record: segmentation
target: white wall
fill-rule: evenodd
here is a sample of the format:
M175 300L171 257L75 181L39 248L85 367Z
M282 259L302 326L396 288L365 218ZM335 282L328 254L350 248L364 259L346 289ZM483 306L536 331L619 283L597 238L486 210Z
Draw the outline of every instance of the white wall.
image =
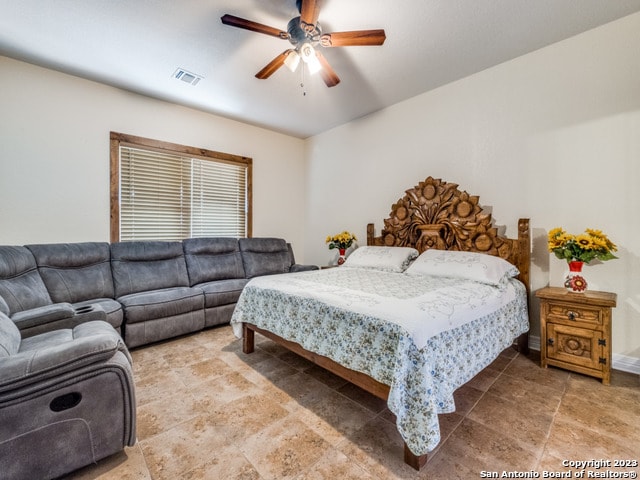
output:
M303 225L296 220L304 216L304 161L304 141L173 104L163 102L0 56L0 244L15 244L109 240L109 132L114 131L249 157L253 158L253 236L280 236L292 242L298 259L304 259Z
M515 237L518 217L531 217L533 240L532 288L561 284L566 266L546 251L546 233L556 225L578 234L588 227L602 229L619 247L619 260L588 266L586 273L594 289L618 292L618 307L614 310L613 331L614 367L640 371L640 202L640 57L637 53L640 42L640 14L636 14L417 97L307 140L307 210L306 243L307 261L325 264L333 259L324 242L326 236L346 229L356 233L365 245L366 223L374 222L378 233L393 204L404 192L428 176L454 182L472 194L479 195L482 204L492 208L495 223L506 226L508 236ZM532 301L533 335L539 335L538 302Z

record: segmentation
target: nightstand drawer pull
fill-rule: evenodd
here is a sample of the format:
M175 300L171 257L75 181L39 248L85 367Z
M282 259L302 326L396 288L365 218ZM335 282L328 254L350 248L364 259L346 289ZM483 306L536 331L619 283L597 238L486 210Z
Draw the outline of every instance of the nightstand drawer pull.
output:
M548 345L552 346L553 344L554 346L554 339L552 338L548 338L548 342L547 340Z
M568 311L567 314L567 318L571 320L576 320L579 316L579 314L573 311Z

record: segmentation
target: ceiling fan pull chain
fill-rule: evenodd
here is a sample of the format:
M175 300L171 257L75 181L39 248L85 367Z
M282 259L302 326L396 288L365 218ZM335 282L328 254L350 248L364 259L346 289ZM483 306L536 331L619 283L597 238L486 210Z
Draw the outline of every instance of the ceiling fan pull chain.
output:
M302 69L301 67L301 79L300 88L301 86L303 96L306 96L306 91L304 83L304 65Z

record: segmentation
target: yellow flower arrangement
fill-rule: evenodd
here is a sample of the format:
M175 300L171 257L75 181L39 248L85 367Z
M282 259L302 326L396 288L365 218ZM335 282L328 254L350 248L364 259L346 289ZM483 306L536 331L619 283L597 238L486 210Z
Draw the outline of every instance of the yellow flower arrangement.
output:
M329 249L333 249L335 248L342 249L346 249L350 247L357 239L355 235L346 231L342 232L333 236L327 236L325 243L329 243Z
M595 259L604 261L618 258L611 252L617 251L617 247L601 230L586 229L584 233L577 235L567 233L562 228L558 227L551 230L548 235L548 246L549 252L553 252L557 258L565 260L568 262L575 261L580 261L588 263Z

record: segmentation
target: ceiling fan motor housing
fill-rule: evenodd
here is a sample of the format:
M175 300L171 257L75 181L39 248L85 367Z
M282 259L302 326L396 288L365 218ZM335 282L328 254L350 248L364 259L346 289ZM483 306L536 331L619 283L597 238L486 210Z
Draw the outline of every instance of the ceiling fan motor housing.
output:
M295 17L289 21L287 28L290 43L295 46L306 41L316 45L320 42L320 38L322 34L321 28L319 22L312 26L308 26L311 30L305 31L301 25L301 17Z

